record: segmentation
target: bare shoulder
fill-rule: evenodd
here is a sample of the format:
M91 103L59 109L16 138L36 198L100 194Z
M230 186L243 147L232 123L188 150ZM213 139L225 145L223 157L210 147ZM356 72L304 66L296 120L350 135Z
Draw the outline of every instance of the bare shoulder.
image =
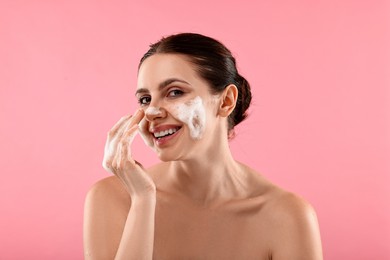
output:
M304 199L290 192L275 187L270 195L264 208L265 218L268 224L270 239L270 245L273 259L322 259L322 249L318 222L316 213L312 205Z
M268 214L272 215L272 219L280 221L304 221L308 219L316 218L316 212L311 204L301 197L293 193L284 190L277 187L274 187L270 192L269 197L267 201L267 205L265 208Z
M253 185L252 189L254 190L253 194L257 194L260 202L262 203L262 209L261 213L263 218L260 219L266 221L271 225L279 225L298 227L304 227L313 223L317 223L317 218L315 210L311 204L301 197L291 192L284 190L268 180L259 173L245 165L243 165L249 176L254 176L249 180Z
M100 205L105 207L113 208L118 209L128 210L130 206L131 200L129 195L120 181L116 176L111 176L98 181L89 189L86 198L86 204L95 205L95 206Z

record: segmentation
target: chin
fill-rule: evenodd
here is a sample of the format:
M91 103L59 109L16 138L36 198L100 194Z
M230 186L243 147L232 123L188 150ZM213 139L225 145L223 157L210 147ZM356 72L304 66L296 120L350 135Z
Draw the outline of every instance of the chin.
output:
M171 153L169 153L165 152L167 151L162 151L155 148L154 149L155 153L156 151L157 157L158 157L160 161L166 162L174 160L173 156L174 157Z
M175 157L171 156L158 154L158 157L160 161L165 162L174 161L178 161L179 159Z
M164 162L175 161L179 161L185 159L182 157L185 157L183 153L181 152L176 151L172 151L162 150L164 151L159 150L155 150L160 161Z
M168 156L160 154L158 154L158 156L159 160L165 162L172 161L172 158Z

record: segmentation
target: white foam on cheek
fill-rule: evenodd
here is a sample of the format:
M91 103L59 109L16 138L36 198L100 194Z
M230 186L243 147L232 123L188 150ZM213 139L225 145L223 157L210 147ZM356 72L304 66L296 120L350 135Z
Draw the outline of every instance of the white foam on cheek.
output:
M152 139L148 130L147 123L146 119L144 117L140 122L138 127L140 135L147 146L154 148L154 144Z
M177 105L174 108L177 118L183 122L188 125L190 132L191 137L194 139L200 139L202 136L205 128L206 120L206 112L203 103L202 99L198 96L197 97L185 103Z

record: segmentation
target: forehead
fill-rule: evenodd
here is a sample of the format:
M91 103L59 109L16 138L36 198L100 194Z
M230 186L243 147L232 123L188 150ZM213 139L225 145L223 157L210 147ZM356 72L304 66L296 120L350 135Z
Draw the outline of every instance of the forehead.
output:
M193 82L201 80L198 75L195 69L195 65L190 62L188 57L184 55L178 54L154 54L146 59L141 65L138 73L137 88L150 88L159 84L170 78L174 78L181 79L188 82Z

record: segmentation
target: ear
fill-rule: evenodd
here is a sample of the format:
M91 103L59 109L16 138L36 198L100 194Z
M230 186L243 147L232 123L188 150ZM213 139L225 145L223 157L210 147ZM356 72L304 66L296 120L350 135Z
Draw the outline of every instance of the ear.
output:
M237 87L233 84L229 84L224 90L221 96L220 104L219 108L218 113L220 116L227 117L231 114L234 109L236 105L238 95L238 91Z

